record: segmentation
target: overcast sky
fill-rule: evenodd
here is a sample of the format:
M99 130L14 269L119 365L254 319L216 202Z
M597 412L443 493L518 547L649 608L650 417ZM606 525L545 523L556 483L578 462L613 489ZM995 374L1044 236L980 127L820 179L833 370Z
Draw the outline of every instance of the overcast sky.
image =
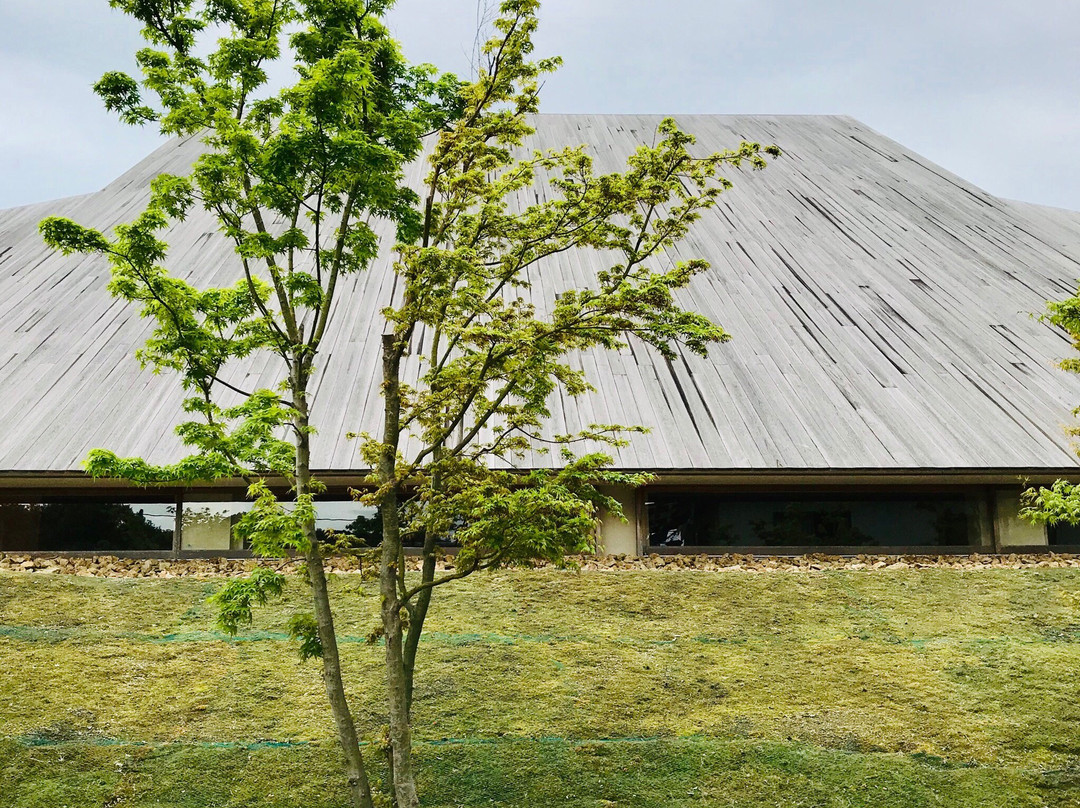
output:
M543 5L537 55L563 55L566 67L547 82L542 108L547 112L736 113L847 113L996 195L1080 210L1080 2L1073 0L727 0L550 0ZM151 151L160 140L152 132L128 129L103 110L89 87L105 70L132 67L131 55L141 44L136 27L102 0L0 0L0 208L95 191ZM476 0L400 0L391 22L410 59L465 71L475 32Z

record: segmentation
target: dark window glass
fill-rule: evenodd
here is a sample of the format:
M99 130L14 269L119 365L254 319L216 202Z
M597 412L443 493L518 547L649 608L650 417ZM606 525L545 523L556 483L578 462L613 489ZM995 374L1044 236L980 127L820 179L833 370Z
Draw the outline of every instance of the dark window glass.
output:
M1050 546L1069 546L1076 547L1080 546L1080 525L1071 525L1062 523L1057 525L1048 526L1048 539Z
M320 539L326 539L329 530L337 534L346 533L362 541L365 545L374 546L382 542L382 525L378 508L351 501L334 501L316 500L316 529Z
M934 546L969 546L978 544L977 501L960 495L863 495L715 495L700 493L649 493L647 500L651 545L750 548L781 548L838 547L862 548Z
M352 501L316 500L316 527L321 539L327 538L329 531L348 534L362 541L364 545L371 547L381 544L383 535L380 509ZM405 532L402 536L402 541L405 547L423 547L423 538L421 534ZM410 515L410 503L407 499L402 506L402 520L407 520ZM440 545L446 547L455 545L452 534L445 540L440 541Z
M166 551L172 548L176 503L136 503L89 501L57 501L34 503L0 503L0 550L80 551Z

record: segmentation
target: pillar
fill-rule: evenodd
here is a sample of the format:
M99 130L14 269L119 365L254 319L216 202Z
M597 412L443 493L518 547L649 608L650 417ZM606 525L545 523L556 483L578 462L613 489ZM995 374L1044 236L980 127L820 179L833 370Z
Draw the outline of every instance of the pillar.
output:
M601 522L597 549L599 554L637 556L639 552L638 543L638 525L637 490L629 486L612 486L601 489L603 493L614 498L622 507L625 516L621 519L605 509L601 516Z
M997 547L1002 553L1024 548L1048 548L1048 534L1045 525L1034 525L1018 516L1021 507L1020 492L1012 490L998 490L995 496L994 521L994 531Z

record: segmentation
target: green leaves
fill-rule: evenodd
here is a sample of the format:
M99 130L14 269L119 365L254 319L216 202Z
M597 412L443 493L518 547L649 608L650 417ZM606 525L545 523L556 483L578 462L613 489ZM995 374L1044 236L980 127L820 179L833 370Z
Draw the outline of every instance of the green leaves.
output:
M216 625L225 633L234 636L242 629L252 624L254 608L282 595L286 581L283 575L268 567L256 567L248 577L230 580L206 601L217 609ZM323 649L315 616L306 613L292 615L285 626L290 638L298 642L300 655L303 660L322 657Z
M416 495L406 510L406 531L453 538L459 547L456 578L474 569L538 559L556 561L591 549L601 508L618 513L618 503L601 494L599 485L642 485L648 477L611 473L605 448L622 445L639 426L593 425L570 434L549 434L549 402L557 395L576 398L592 390L578 357L585 351L619 349L632 341L646 344L673 361L683 350L703 355L730 337L723 328L681 305L678 293L709 266L699 258L674 261L666 255L731 184L720 172L726 166L764 167L764 155L779 156L779 150L746 141L734 149L699 157L693 137L669 118L659 124L653 144L635 148L621 173L597 174L583 146L528 154L521 146L530 134L542 76L559 66L558 60L531 58L537 0L503 1L476 80L461 88L461 116L439 132L431 154L420 243L399 243L396 270L403 288L401 303L385 311L400 357L423 327L423 363L418 385L386 382L389 432L379 441L367 438L362 455L371 462L381 461L376 499L407 484ZM562 470L522 473L511 470L531 454L558 451ZM402 455L405 433L421 446L412 456ZM609 263L599 264L578 256L591 251ZM571 283L567 263L579 269Z
M224 454L209 452L192 455L175 464L160 466L153 465L140 458L121 458L114 453L103 449L93 449L83 465L86 472L95 478L122 479L142 485L175 485L179 483L191 483L228 477L236 473L236 468Z
M532 563L539 560L560 564L569 556L593 552L602 507L621 517L619 502L600 492L600 485L640 485L652 478L646 474L624 474L607 470L612 458L599 452L575 458L568 453L564 457L565 466L557 470L537 470L524 474L492 469L474 460L444 459L432 466L442 483L437 490L422 486L421 501L407 530L451 536L459 548L454 563L460 569Z
M235 535L259 557L283 557L292 552L306 554L311 547L305 529L305 525L314 523L314 510L313 499L311 493L299 495L292 508L287 510L263 481L258 481L249 486L248 497L255 500L253 508L245 514L235 528Z
M165 174L161 174L151 182L151 200L150 207L163 213L170 219L183 221L195 200L195 187L189 178Z
M104 253L109 250L110 242L99 231L81 226L69 219L61 217L49 217L39 222L39 231L47 245L67 255L74 253Z
M1026 489L1022 495L1020 517L1033 523L1051 525L1062 524L1075 525L1080 524L1080 488L1066 480L1058 480L1050 488L1042 487Z
M93 86L94 91L103 101L107 110L118 113L125 124L137 126L157 120L158 114L154 109L142 103L138 82L126 74L118 71L106 72Z
M1080 524L1080 488L1065 480L1058 480L1050 488L1034 487L1026 489L1022 496L1022 507L1019 516L1034 524L1054 525L1061 523L1072 525ZM1074 349L1080 350L1080 292L1062 301L1052 301L1048 303L1046 313L1040 318L1066 331L1072 340ZM1080 373L1080 359L1073 357L1061 360L1058 364L1066 372ZM1071 436L1080 436L1080 427L1073 426L1066 429ZM1080 406L1073 410L1073 416L1080 415Z
M147 40L160 45L166 45L182 53L187 53L194 44L196 34L204 29L207 21L205 16L193 12L194 3L189 0L110 0L110 6L123 12L144 23L143 35Z
M112 0L112 6L141 21L147 45L136 53L138 76L109 71L94 87L108 108L132 126L155 123L164 134L200 137L206 149L187 176L164 174L153 180L146 210L107 234L55 216L40 223L45 242L65 253L103 254L111 264L109 288L114 296L136 304L155 329L136 355L146 367L178 373L188 395L184 410L196 417L179 425L178 432L195 454L176 465L156 466L98 451L87 460L88 470L153 484L226 476L295 475L299 435L307 436L308 388L328 324L339 277L366 269L380 250L372 219L390 219L402 240L415 240L421 234L416 192L404 185L403 167L419 153L423 133L444 123L460 109L459 81L428 66L409 66L380 18L391 3L373 0ZM211 213L235 248L234 283L201 290L187 280L188 266L175 273L162 233L199 207ZM232 379L234 362L265 352L280 376L264 390L245 389ZM267 66L284 57L291 60L297 80L277 92L267 88ZM267 540L271 546L298 545L276 526Z
M217 608L217 624L221 630L231 635L237 634L241 628L248 626L252 623L254 606L266 604L270 599L280 596L284 588L285 578L279 573L267 567L256 567L249 577L231 580L207 600Z
M318 626L314 615L305 613L293 615L286 624L286 629L291 639L298 641L301 658L306 661L312 658L321 658L323 654L323 647L318 632Z

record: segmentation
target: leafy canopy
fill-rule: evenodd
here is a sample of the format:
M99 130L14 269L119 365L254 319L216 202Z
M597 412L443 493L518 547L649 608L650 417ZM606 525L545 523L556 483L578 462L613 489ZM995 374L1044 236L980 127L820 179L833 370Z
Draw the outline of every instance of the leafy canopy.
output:
M367 268L380 249L371 221L391 219L403 243L419 237L418 196L402 182L402 168L419 155L423 136L459 109L458 80L427 65L409 65L380 19L391 3L381 0L112 0L111 5L142 21L149 46L136 53L141 78L109 72L94 87L107 106L131 124L154 123L164 134L200 138L206 148L185 176L162 174L153 181L148 206L134 221L116 226L110 234L55 216L41 222L44 240L59 251L107 255L112 268L111 294L138 304L156 328L137 356L145 366L178 373L188 394L183 408L192 417L177 429L193 453L179 463L159 467L97 449L86 462L90 473L154 484L273 474L290 478L295 468L295 441L284 434L309 407L306 388L328 325L338 279ZM214 215L222 234L234 244L239 271L232 287L200 289L168 269L167 229L199 206ZM278 382L260 390L245 390L230 381L230 365L262 351L278 356ZM291 56L296 82L275 91L268 82L267 64Z
M186 174L162 174L153 181L145 211L108 234L64 218L48 218L39 225L46 242L61 251L106 256L111 266L110 292L138 306L155 328L137 355L145 367L180 374L187 418L177 429L191 455L173 464L157 465L102 449L92 451L85 465L90 474L150 484L180 484L224 478L246 478L254 504L236 531L259 556L304 555L314 613L297 615L288 626L304 657L319 657L355 807L372 808L373 799L345 692L313 503L325 487L311 476L312 379L342 278L366 269L380 252L373 221L389 220L402 244L421 238L422 222L418 195L404 183L404 167L419 155L425 134L461 114L460 82L429 67L408 64L382 21L390 0L112 0L111 5L140 20L148 46L136 54L140 78L109 72L94 87L108 108L132 125L155 124L164 135L200 138L205 150ZM204 290L168 268L168 228L199 209L210 214L235 250L234 283ZM251 620L252 608L281 593L281 575L262 567L245 580L231 582L215 596L221 626L232 632ZM258 377L264 388L248 390L237 384L239 363L256 360L269 370ZM269 85L267 65L288 57L294 74L291 84L276 90ZM286 508L264 480L286 479L296 502Z
M315 613L294 615L288 626L304 657L319 657L356 807L374 805L343 684L314 503L325 487L311 476L312 379L342 278L369 268L381 250L372 222L388 220L396 229L395 294L384 310L382 353L384 426L379 436L363 435L359 449L372 470L366 501L383 506L379 577L385 647L394 801L401 808L419 805L411 765L410 709L416 652L433 589L479 569L540 559L566 564L567 556L592 549L600 509L622 513L603 485L641 485L649 476L612 471L609 450L643 427L595 423L568 434L552 434L550 401L558 394L577 398L592 390L577 358L584 352L617 349L632 342L673 359L683 350L703 355L729 337L720 326L681 305L678 292L709 267L703 259L673 260L670 251L731 184L720 172L726 166L761 168L779 150L752 142L710 155L671 119L660 124L651 143L636 148L618 173L598 173L584 146L528 151L542 82L560 60L532 58L539 0L504 0L475 79L467 83L406 62L382 21L390 0L112 0L113 6L142 21L148 46L137 53L140 78L110 72L94 87L107 106L133 125L152 124L168 135L199 138L206 148L187 174L156 177L144 212L108 233L57 217L40 223L46 241L59 250L107 256L112 295L137 304L155 328L137 356L147 367L180 375L188 418L177 429L191 455L165 466L96 449L85 464L92 474L158 485L244 477L254 503L237 530L258 556L304 555ZM210 213L235 250L235 283L203 290L168 269L168 229L199 209ZM250 621L254 608L282 592L282 577L262 567L216 594L220 625L233 633ZM265 387L248 391L237 383L237 365L258 355L272 358ZM420 194L404 182L404 168L425 150L430 170ZM403 535L422 537L422 573L406 577ZM295 80L281 90L270 87L267 65L290 56ZM559 264L590 252L602 257L583 278L559 270ZM438 545L450 539L459 547L452 571L437 576ZM267 478L287 479L296 502L280 503ZM554 451L559 459L546 465L529 459Z
M1067 480L1057 480L1050 486L1031 486L1023 492L1020 516L1035 524L1054 525L1061 524L1080 525L1080 486ZM1048 303L1046 312L1041 319L1065 330L1073 340L1073 349L1080 350L1080 293L1062 301L1052 301ZM1074 373L1080 373L1080 359L1074 357L1061 360L1058 364L1063 370ZM1073 426L1066 431L1073 436L1080 436L1080 427ZM1074 416L1080 416L1080 406L1072 411Z
M438 133L430 154L420 241L399 244L394 268L403 289L401 303L384 310L392 329L388 347L393 368L411 351L422 355L419 377L395 379L393 428L379 437L365 436L363 451L381 491L368 501L380 503L388 486L409 487L416 495L406 531L452 537L460 545L459 568L538 559L554 560L591 549L600 507L621 513L617 501L601 493L602 484L642 484L648 475L613 473L606 449L621 444L637 426L594 424L573 434L551 435L546 429L553 395L582 396L592 389L576 358L584 351L619 349L631 338L673 359L681 348L702 355L729 336L705 317L682 307L675 294L709 266L704 260L673 261L668 252L732 184L719 173L723 166L765 167L764 155L779 155L778 149L746 141L733 150L700 154L693 137L668 118L659 125L652 144L635 149L620 172L598 174L585 146L531 152L524 145L533 132L543 78L559 66L559 59L531 59L538 4L535 0L504 1L478 77L463 88L461 117ZM596 262L571 256L594 251L610 264L578 284L568 282L567 260L593 267ZM558 470L515 473L529 453L559 452Z

